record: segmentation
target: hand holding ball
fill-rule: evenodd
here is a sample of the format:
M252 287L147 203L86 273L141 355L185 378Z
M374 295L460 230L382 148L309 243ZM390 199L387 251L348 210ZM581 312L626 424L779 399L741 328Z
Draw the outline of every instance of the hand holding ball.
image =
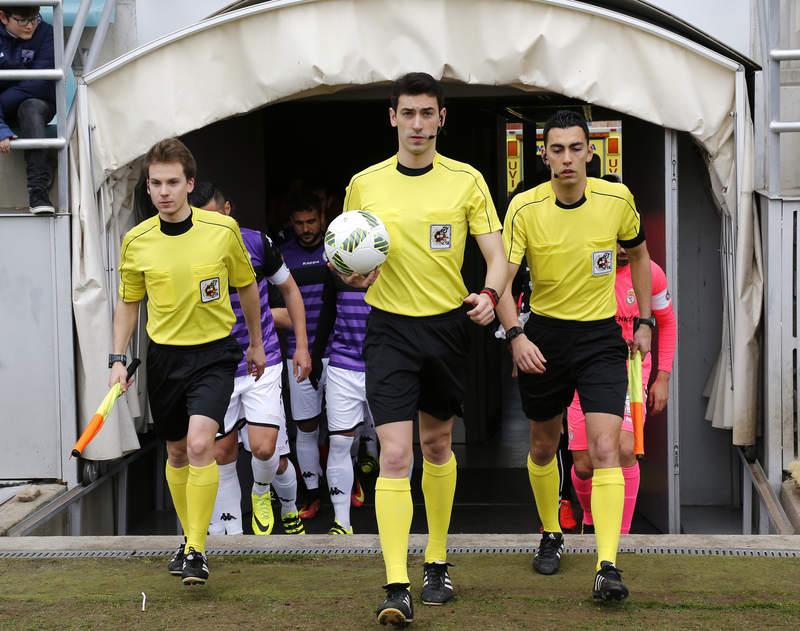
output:
M329 226L325 235L324 244L326 255L329 261L337 271L346 276L356 273L365 276L378 267L385 261L389 251L390 243L388 232L382 221L372 213L362 210L347 211L334 219Z

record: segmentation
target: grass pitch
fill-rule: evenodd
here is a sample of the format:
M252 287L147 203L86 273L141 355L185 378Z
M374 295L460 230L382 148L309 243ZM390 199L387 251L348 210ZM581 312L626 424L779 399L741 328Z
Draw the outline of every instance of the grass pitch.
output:
M379 557L293 556L268 555L256 557L211 557L211 579L205 587L184 587L165 571L167 558L0 560L0 629L185 629L189 630L258 629L302 630L378 629L373 613L382 598L383 566ZM414 629L500 630L519 629L797 629L800 618L800 559L782 558L691 557L626 554L618 559L632 598L620 605L594 603L591 598L594 559L586 554L565 556L559 574L547 578L532 572L530 555L451 555L457 600L443 607L426 607L419 603L422 558L410 558L412 593L416 600ZM147 594L146 610L141 612L142 592Z

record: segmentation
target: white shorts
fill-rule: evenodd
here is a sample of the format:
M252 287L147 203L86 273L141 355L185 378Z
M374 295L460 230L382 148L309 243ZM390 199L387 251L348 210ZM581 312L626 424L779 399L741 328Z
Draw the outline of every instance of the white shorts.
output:
M357 426L366 421L371 422L371 414L366 400L365 379L365 373L328 365L327 372L326 398L327 406L327 416L329 433L340 432L347 432L355 430Z
M320 416L322 409L323 393L325 389L328 359L324 357L322 375L320 379L319 388L315 390L308 378L300 383L296 382L293 371L293 363L292 359L287 359L288 376L292 417L294 421L304 421Z
M286 429L285 417L283 416L278 430L278 434L275 452L280 456L287 456L290 452L289 438ZM252 452L249 441L248 426L246 425L239 430L239 440L247 451Z
M281 394L281 384L282 364L277 364L266 368L261 378L257 381L250 375L236 377L234 381L234 388L224 420L224 431L217 434L218 438L237 430L242 426L240 419L246 419L250 424L278 427L285 424L285 419Z

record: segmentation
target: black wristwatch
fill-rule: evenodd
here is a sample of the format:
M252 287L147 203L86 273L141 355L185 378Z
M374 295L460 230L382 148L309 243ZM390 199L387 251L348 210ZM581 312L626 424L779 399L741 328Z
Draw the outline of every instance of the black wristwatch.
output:
M505 336L505 340L507 344L510 344L513 339L518 336L523 334L524 332L523 328L519 326L514 326L506 331Z
M656 321L655 317L651 315L650 317L646 318L637 318L639 317L634 318L634 329L633 327L634 332L639 328L640 324L644 324L648 326L653 330L656 326Z
M108 359L108 367L111 368L115 362L121 362L123 366L127 366L127 356L124 354L109 354Z

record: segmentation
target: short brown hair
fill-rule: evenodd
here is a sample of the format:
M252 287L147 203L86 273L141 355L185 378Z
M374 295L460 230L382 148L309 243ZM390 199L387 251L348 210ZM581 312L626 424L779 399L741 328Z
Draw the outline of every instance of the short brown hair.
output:
M168 138L157 143L151 147L145 156L144 161L144 170L149 178L149 167L155 163L180 163L182 167L187 180L195 178L197 172L196 161L186 145L176 138Z

